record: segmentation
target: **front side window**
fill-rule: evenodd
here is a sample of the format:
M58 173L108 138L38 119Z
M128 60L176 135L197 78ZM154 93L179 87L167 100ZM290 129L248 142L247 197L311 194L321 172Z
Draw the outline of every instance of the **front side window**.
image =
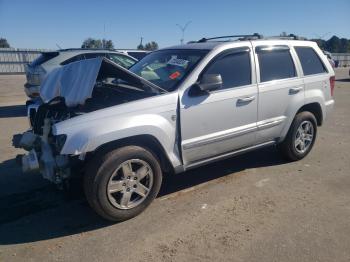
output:
M168 91L172 91L176 89L181 80L189 73L191 72L198 63L208 52L208 50L188 50L176 49L172 50L171 49L167 50L162 50L153 52L148 55L131 67L129 70L134 73L151 82Z
M241 52L233 52L223 56L217 58L217 60L212 63L205 72L205 74L220 74L223 82L222 88L224 89L229 88L247 85L251 84L251 70L250 57L249 52L245 51Z
M317 54L316 53L311 47L295 47L295 50L298 56L303 69L304 75L311 75L315 74L326 73L327 71L324 65Z
M291 78L296 76L296 72L293 60L290 53L289 48L280 48L268 47L264 48L260 46L257 51L259 61L260 73L260 82L264 82L269 81L281 79Z

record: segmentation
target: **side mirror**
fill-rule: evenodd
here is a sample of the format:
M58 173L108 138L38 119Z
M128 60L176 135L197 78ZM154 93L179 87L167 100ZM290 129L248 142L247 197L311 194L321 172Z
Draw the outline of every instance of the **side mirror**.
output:
M201 91L210 91L220 89L222 86L222 78L220 74L204 74L201 78L198 84L199 87Z

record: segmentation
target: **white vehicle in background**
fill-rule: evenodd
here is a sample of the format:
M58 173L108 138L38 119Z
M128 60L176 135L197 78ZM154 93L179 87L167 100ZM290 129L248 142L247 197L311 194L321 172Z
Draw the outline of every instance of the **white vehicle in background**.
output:
M54 69L68 64L77 61L99 57L105 57L111 60L117 64L125 68L129 68L139 60L131 56L126 53L112 50L100 49L89 49L73 48L71 49L65 49L49 52L44 52L36 59L31 63L27 65L25 69L26 73L26 77L27 81L24 86L24 90L27 96L31 98L39 97L40 91L40 86L42 82L46 75Z

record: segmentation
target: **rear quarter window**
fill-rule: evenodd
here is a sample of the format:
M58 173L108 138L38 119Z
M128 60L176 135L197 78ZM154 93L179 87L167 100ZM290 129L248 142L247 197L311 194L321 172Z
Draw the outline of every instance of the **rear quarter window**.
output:
M54 58L58 56L60 54L57 52L44 52L29 65L33 67L38 66L48 61L49 60Z
M296 72L295 68L294 63L291 56L289 48L281 49L275 49L258 49L257 51L259 63L260 71L260 81L265 82L275 80L291 78L296 76Z
M309 47L294 47L301 63L304 75L311 75L315 74L326 73L327 71L325 67L320 58L314 50L313 48Z
M84 59L84 55L77 55L75 56L74 56L62 62L61 61L61 65L65 65L69 64L73 62L79 61Z

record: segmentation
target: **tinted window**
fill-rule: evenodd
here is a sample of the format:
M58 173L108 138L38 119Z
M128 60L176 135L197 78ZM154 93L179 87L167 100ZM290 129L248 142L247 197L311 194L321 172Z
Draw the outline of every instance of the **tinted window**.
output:
M87 54L82 54L72 57L65 61L60 64L62 65L66 65L71 63L74 62L86 59L90 59L98 57L105 57L105 54L103 53L85 53Z
M104 57L107 55L104 53L86 53L85 55L84 53L85 59L90 59L98 57Z
M84 59L84 56L82 55L77 55L68 59L63 62L61 62L61 65L65 65L69 64L73 62L79 61Z
M128 54L129 55L137 59L138 60L140 60L148 54L148 52L127 52Z
M247 85L251 84L251 68L249 52L241 52L229 54L217 59L214 63L213 62L205 72L207 74L220 74L222 78L223 82L223 88L228 88L240 86Z
M57 52L46 52L44 53L43 53L29 65L33 67L38 66L55 57L59 55L59 53Z
M289 49L269 49L265 50L263 49L258 51L257 50L258 55L260 70L260 81L263 82L274 80L289 78L296 76L295 68Z
M306 47L295 47L295 49L297 53L303 69L304 75L309 75L322 73L327 72L324 65L321 61L319 57L313 49L314 48Z

